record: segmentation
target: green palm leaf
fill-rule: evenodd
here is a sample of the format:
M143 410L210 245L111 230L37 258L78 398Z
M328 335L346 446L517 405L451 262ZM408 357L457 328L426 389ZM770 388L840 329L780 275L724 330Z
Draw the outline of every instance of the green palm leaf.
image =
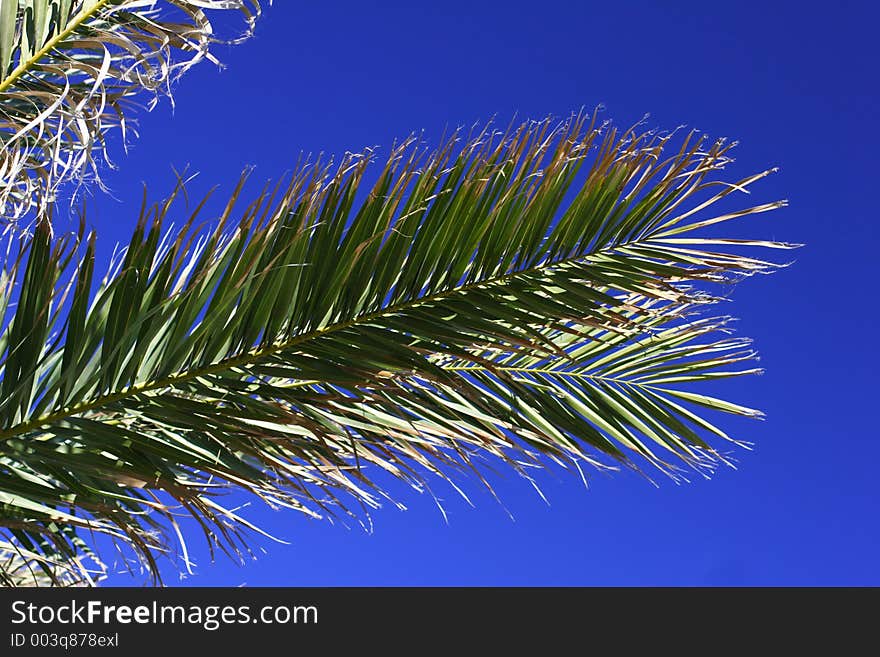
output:
M88 176L100 182L98 166L106 157L106 133L113 129L120 129L125 140L132 127L130 113L134 97L141 92L156 93L170 91L170 86L179 75L204 58L215 61L208 49L217 42L209 16L211 10L233 9L242 13L251 27L261 8L256 0L25 0L1 0L0 5L0 205L0 216L16 218L53 200L60 184Z
M488 128L464 139L457 135L431 153L411 139L395 149L367 188L372 154L349 155L336 167L319 162L300 164L287 184L266 190L237 212L243 181L212 228L197 228L204 200L175 233L164 226L178 211L173 197L144 209L127 249L100 284L94 278L94 235L54 240L45 221L28 241L13 241L0 284L0 310L9 306L0 339L3 358L0 390L0 523L12 543L56 561L79 555L77 528L88 528L131 546L152 572L181 511L198 519L209 542L231 552L247 548L239 533L252 526L217 500L229 488L243 488L270 503L318 516L378 504L384 493L372 482L381 470L425 490L433 474L447 480L460 470L481 474L498 459L524 474L550 459L566 465L656 467L676 477L688 468L704 473L726 458L716 444L733 440L703 414L710 410L756 417L757 412L694 390L694 383L755 372L748 341L730 336L726 320L696 314L719 299L711 292L718 284L774 269L774 264L738 253L742 245L789 249L786 243L696 237L693 230L779 207L780 201L713 216L712 205L766 176L769 170L733 184L718 179L732 146L688 136L667 156L672 136L617 130L578 116L562 123L530 122L501 134Z

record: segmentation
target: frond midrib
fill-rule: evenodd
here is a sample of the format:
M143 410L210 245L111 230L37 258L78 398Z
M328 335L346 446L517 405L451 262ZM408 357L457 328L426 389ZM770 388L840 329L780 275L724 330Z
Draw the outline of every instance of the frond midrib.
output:
M646 389L658 389L658 387L650 384L623 378L596 374L591 374L580 371L569 371L548 367L507 366L501 365L490 367L477 364L458 366L441 366L445 371L460 372L484 372L499 371L513 373L525 373L535 375L557 376L584 379L599 382L606 382Z
M100 0L90 9L82 12L68 24L66 28L53 37L27 60L19 64L0 84L0 93L7 91L20 77L28 72L44 57L66 39L84 23L94 16L113 0Z
M166 388L204 376L219 373L239 366L257 363L262 359L282 352L296 346L332 333L366 323L381 317L445 298L484 286L495 285L512 278L588 259L607 251L639 241L615 244L593 252L533 266L408 301L388 306L367 314L298 335L291 339L252 349L238 356L220 360L208 366L176 373L154 381L132 386L124 390L99 397L91 401L66 408L9 428L0 432L0 442L15 437L68 418L90 412L112 403L144 393Z

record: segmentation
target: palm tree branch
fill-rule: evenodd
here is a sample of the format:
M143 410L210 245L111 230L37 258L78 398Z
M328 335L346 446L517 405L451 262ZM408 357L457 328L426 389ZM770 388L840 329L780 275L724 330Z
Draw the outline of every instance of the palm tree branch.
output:
M496 285L502 285L510 279L550 269L545 266L532 267L409 301L388 306L378 311L361 315L350 320L298 335L288 340L274 343L268 346L255 347L237 356L220 360L207 366L188 369L157 380L131 386L112 394L101 396L82 404L70 406L0 432L0 440L4 440L74 416L94 411L126 398L153 391L173 388L182 383L210 375L228 371L235 368L260 363L274 356L304 345L311 341L346 329L369 324L377 320L454 296L465 294L471 290L489 288ZM584 262L584 257L560 259L552 267L559 267L571 263ZM457 371L461 368L445 367L446 371ZM618 246L606 251L614 251ZM602 254L601 249L596 255Z
M701 430L726 439L725 433L678 402L752 416L748 409L668 384L699 382L756 371L723 369L753 356L740 341L693 342L724 327L725 321L690 322L686 316L717 298L699 287L774 269L772 262L698 249L699 245L790 247L770 241L689 240L680 228L722 222L698 217L685 201L718 188L701 210L760 179L764 173L728 186L706 177L726 164L728 147L686 137L678 155L661 159L670 136L604 129L578 116L561 124L529 123L500 135L484 129L458 146L455 137L431 153L409 140L394 150L370 190L364 182L371 155L347 157L335 171L319 163L297 167L288 185L263 192L233 221L242 181L213 229L195 229L204 201L175 234L162 232L174 198L144 208L129 245L93 293L94 238L79 236L80 256L41 223L0 275L0 309L15 300L13 316L0 331L3 400L0 404L0 454L31 481L12 484L0 523L42 537L68 507L77 523L128 540L148 563L165 548L152 532L181 505L230 545L245 522L212 498L230 485L309 514L346 506L340 494L368 506L379 503L370 468L381 468L421 489L427 485L419 470L447 478L455 468L479 472L481 460L496 458L518 470L541 464L540 453L560 463L582 460L602 466L601 454L632 466L631 454L671 473L675 467L653 452L652 442L699 471L724 458L700 436ZM766 204L727 214L726 220L768 209Z
M148 104L152 108L160 93L171 94L171 84L186 70L203 59L217 62L209 50L222 40L215 34L206 10L236 10L243 15L250 31L260 11L258 0L158 0L146 3L136 0L43 0L36 2L4 2L0 14L0 163L3 171L0 181L0 216L13 221L38 208L45 215L64 183L92 178L100 185L100 166L109 164L107 134L112 130L120 130L124 145L133 131L132 110L138 96L152 97Z

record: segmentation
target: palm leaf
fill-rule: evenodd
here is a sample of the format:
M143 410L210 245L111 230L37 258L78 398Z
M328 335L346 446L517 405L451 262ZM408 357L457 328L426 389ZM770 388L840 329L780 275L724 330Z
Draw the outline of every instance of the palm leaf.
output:
M89 176L99 182L99 162L109 162L106 151L108 130L119 129L125 141L131 129L132 100L142 91L152 95L151 106L160 92L170 93L171 83L191 66L205 58L215 61L209 50L217 41L209 16L211 10L231 9L243 13L250 29L261 8L256 0L1 0L0 5L0 216L15 218L53 201L61 183Z
M65 587L94 586L106 578L106 566L94 555L86 544L71 534L74 543L81 553L57 558L51 556L53 551L49 549L49 554L24 550L21 546L11 542L0 542L0 586L13 587L35 587L58 586Z
M501 134L488 128L466 137L457 135L431 152L412 139L395 148L368 188L371 154L349 155L339 164L303 162L286 184L265 190L238 212L244 179L212 228L198 228L204 200L176 232L165 225L179 211L175 196L143 209L130 243L99 284L94 277L95 235L53 239L44 221L29 240L12 240L0 288L0 309L10 305L0 338L3 366L0 387L0 524L23 549L51 554L79 554L64 529L87 528L129 545L155 574L157 554L173 550L163 538L181 511L198 519L209 542L232 553L247 546L239 531L253 527L217 500L227 488L244 489L270 503L321 516L379 504L384 491L372 482L380 470L427 490L432 474L451 481L459 470L483 475L498 460L524 474L549 462L654 468L679 477L689 468L704 473L727 458L716 444L734 441L703 414L710 410L756 417L757 412L694 390L695 383L755 372L747 341L729 335L727 318L704 317L718 284L774 269L773 263L737 253L743 245L790 249L780 242L698 238L692 230L780 207L779 201L713 216L713 204L763 178L769 170L731 185L717 176L729 159L730 145L689 135L667 156L674 136L599 126L583 115L564 122L530 122Z

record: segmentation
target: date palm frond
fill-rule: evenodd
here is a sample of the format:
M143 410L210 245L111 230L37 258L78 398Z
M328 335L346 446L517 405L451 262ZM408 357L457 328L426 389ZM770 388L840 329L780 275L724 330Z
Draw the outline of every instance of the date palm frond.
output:
M204 203L184 214L174 197L143 208L129 244L102 281L95 276L95 235L53 238L45 221L30 238L11 238L0 284L0 473L0 528L21 548L53 557L79 553L70 530L102 533L132 548L153 572L181 513L197 518L209 543L230 551L247 549L238 532L252 527L218 496L229 489L243 489L274 505L320 516L378 505L385 495L376 473L387 473L420 489L469 471L491 485L488 467L503 463L523 474L554 461L564 465L628 466L680 476L689 469L705 473L726 459L725 446L735 442L712 416L714 411L756 417L758 412L716 397L711 381L757 372L748 341L730 334L728 318L707 314L724 283L773 270L777 265L744 252L744 247L790 249L784 242L719 238L714 228L741 217L779 208L782 201L713 212L730 195L746 192L770 170L730 183L721 177L732 145L699 137L616 130L580 114L560 123L549 120L455 136L433 151L410 138L373 171L374 153L348 154L340 163L304 162L283 185L267 189L242 208L243 181L218 220L201 224Z
M111 130L121 131L124 142L133 123L132 111L140 94L147 105L153 104L160 93L170 93L172 83L191 66L204 59L215 60L209 49L218 42L210 16L220 10L232 10L242 13L249 32L261 8L257 0L0 0L0 218L17 219L35 208L43 208L55 200L60 184L89 177L100 183L99 164L108 162L106 135Z

